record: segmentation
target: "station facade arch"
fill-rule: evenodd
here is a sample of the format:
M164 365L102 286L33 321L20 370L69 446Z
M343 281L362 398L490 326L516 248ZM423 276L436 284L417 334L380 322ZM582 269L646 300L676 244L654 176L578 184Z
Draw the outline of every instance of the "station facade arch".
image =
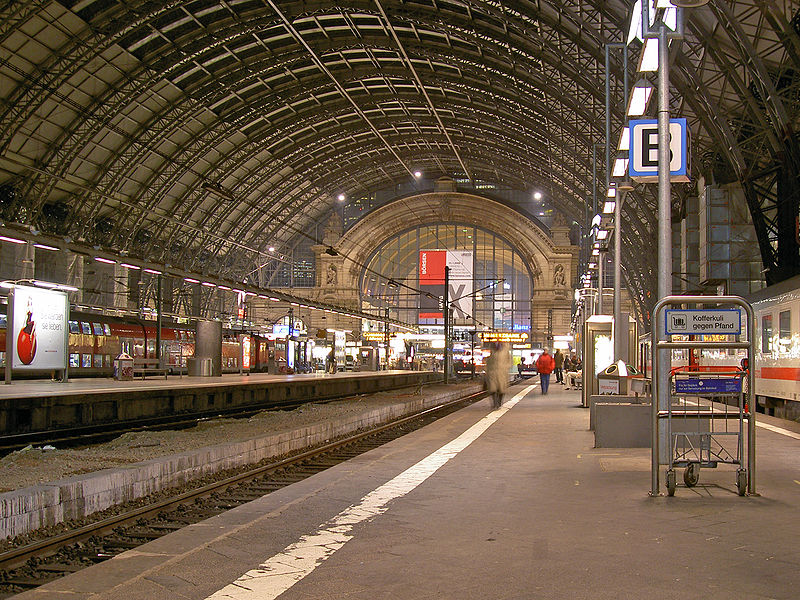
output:
M474 194L454 191L435 191L397 199L374 210L343 234L327 228L324 244L315 247L318 291L321 297L355 306L360 303L359 292L365 267L376 250L388 240L416 226L453 224L468 225L494 233L506 241L521 258L531 278L531 331L535 339L542 339L549 333L556 335L567 334L570 326L573 282L577 269L579 247L570 244L569 227L561 216L557 213L549 230L510 206L492 199ZM334 246L338 255L325 252Z

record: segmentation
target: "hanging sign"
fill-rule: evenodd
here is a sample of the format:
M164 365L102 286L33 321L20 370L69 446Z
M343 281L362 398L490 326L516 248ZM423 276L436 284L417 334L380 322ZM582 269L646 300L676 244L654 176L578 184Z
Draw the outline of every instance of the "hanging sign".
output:
M646 119L629 121L630 143L629 174L632 179L642 182L658 182L658 151L659 145L657 120ZM688 124L685 118L670 119L669 129L670 167L670 182L689 182L688 147Z

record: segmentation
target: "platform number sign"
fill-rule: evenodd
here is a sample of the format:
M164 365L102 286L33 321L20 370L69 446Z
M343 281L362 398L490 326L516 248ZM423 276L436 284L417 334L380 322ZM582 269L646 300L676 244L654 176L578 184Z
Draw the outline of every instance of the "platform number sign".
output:
M659 147L658 132L658 121L650 119L634 120L629 121L630 145L629 175L632 179L643 182L654 182L658 180L658 151ZM674 182L689 182L688 148L689 144L687 119L683 118L670 119L669 129L670 167L670 180Z

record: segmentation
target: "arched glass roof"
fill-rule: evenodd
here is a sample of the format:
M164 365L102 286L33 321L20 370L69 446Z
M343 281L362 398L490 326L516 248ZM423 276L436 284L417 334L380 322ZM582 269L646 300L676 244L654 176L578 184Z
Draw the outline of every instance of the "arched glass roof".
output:
M34 0L5 3L0 10L0 210L4 221L156 261L238 278L265 262L270 245L287 254L335 209L336 195L358 196L414 181L414 172L491 183L505 189L541 190L555 209L584 226L592 193L592 154L605 140L605 46L626 41L631 1L621 0L426 1L280 2L273 0L127 0ZM712 0L708 5L687 11L686 39L672 49L672 113L690 119L694 174L717 182L740 181L745 187L766 265L779 262L779 180L797 195L800 158L797 137L800 100L800 18L796 1ZM639 185L626 204L623 261L632 295L649 304L644 291L655 288L655 191ZM624 118L623 63L619 52L610 52L611 126L618 133ZM675 215L693 186L674 187ZM636 64L627 66L633 81Z

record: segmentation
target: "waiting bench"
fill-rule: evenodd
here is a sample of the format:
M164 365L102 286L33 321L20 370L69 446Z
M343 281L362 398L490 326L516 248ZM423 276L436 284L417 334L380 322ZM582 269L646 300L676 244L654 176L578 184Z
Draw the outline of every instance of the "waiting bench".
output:
M133 373L135 378L136 374L141 374L142 379L151 374L158 375L163 375L165 379L167 379L168 369L161 366L159 358L134 358Z

